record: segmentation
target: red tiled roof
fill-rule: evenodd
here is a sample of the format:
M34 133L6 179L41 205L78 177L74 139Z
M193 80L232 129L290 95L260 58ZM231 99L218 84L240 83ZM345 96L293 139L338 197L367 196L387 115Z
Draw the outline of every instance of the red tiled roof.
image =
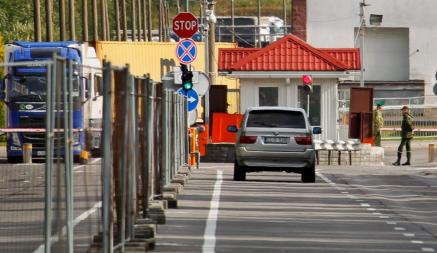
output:
M348 66L348 69L353 70L359 70L360 68L360 49L358 48L322 48L324 49L319 48L318 50L322 51L342 62Z
M259 48L219 48L219 71L222 70L226 70L230 69L232 65L248 55L258 51L261 49Z
M288 35L264 48L260 49L234 48L236 49L219 49L219 71L235 70L236 71L338 71L360 69L359 49L318 49L311 46L293 35Z

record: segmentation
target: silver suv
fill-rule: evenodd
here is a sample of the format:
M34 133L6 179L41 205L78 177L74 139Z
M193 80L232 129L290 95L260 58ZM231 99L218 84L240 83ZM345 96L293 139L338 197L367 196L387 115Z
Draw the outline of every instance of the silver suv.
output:
M304 110L299 108L281 107L251 107L246 110L239 130L236 126L229 126L227 131L234 132L238 132L237 137L234 168L234 181L242 181L246 180L246 172L272 171L282 171L300 173L302 182L315 182L315 151L313 141L313 134L321 134L321 127L315 127L311 128Z

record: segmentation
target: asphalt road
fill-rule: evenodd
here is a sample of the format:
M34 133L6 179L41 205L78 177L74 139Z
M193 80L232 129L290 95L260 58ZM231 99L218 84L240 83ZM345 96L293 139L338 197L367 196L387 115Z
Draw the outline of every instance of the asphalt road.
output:
M429 166L428 161L429 163L428 156L428 148L429 144L436 144L437 146L437 141L422 141L413 139L411 145L412 153L412 157L411 161L412 165ZM384 165L390 165L397 160L397 149L401 141L382 141L382 146L384 149ZM404 147L402 158L402 163L406 161L406 151Z
M261 173L249 174L246 182L232 182L232 164L201 164L201 169L195 172L178 199L179 208L166 210L167 224L158 227L156 252L297 252L365 252L369 253L386 252L437 252L437 168L403 167L386 166L382 167L319 167L316 184L302 184L298 174L276 173Z
M8 164L0 158L0 253L43 252L44 234L44 196L45 174L44 164L36 163L28 165L20 164ZM100 194L101 190L99 160L94 160L88 165L75 165L74 172L74 215L75 219L74 238L75 252L86 252L92 239L98 232L97 226L100 222ZM56 173L59 169L55 166L55 172L53 178L53 209L52 226L53 234L52 238L53 242L52 252L65 252L66 239L65 232L65 198L63 173Z

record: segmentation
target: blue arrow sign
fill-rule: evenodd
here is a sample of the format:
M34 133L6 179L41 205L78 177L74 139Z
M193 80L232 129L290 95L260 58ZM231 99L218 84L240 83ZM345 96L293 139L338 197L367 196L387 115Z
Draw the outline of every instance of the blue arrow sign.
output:
M189 64L195 60L197 56L197 47L194 41L190 39L186 39L179 41L176 47L176 54L179 61L184 64Z
M188 103L188 110L189 112L195 110L199 102L199 97L197 93L194 89L192 89L187 92L181 88L176 91L180 94L185 95L183 96L187 97Z

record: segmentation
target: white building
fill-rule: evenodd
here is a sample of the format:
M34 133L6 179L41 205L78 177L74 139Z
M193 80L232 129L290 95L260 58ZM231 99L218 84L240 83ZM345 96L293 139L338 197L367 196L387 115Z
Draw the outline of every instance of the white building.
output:
M340 78L349 78L359 70L359 50L352 48L318 49L292 35L288 35L264 48L247 48L219 49L219 64L218 68L221 75L238 78L240 82L240 97L239 106L242 113L250 106L280 106L299 107L309 111L310 124L323 127L322 139L339 139L339 130L337 125L338 115L338 102L337 98L338 92L337 86ZM313 75L313 93L308 97L303 90L302 81L302 75Z
M425 95L426 104L437 104L437 97L432 90L436 82L437 60L437 18L435 12L437 8L437 0L366 0L364 10L364 16L366 23L364 35L364 65L365 71L364 78L367 86L376 88L374 97L408 97ZM306 9L306 27L300 23L302 19L293 18L293 26L306 28L306 38L307 42L318 48L360 47L360 38L358 33L360 26L360 4L364 0L294 0L299 5ZM374 26L369 23L370 14L378 14L383 15L381 26Z

